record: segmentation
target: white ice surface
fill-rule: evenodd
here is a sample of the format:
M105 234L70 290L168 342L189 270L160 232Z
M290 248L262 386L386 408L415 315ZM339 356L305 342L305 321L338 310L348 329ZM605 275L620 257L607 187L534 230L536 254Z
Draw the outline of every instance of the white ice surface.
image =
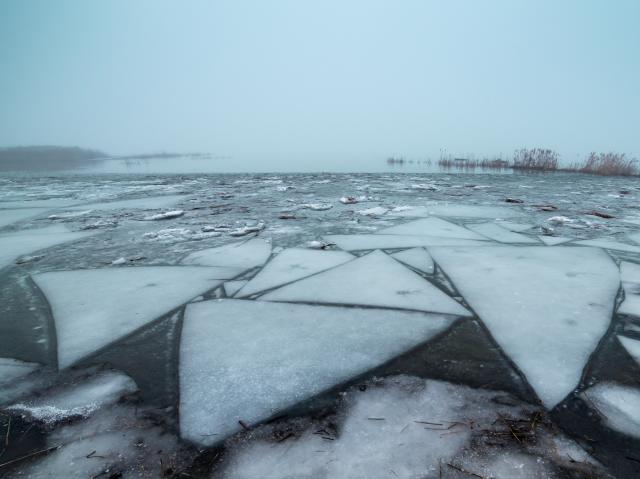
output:
M21 377L26 375L38 368L40 364L21 361L13 358L0 358L0 385Z
M412 235L429 236L447 238L453 238L479 240L486 240L486 238L465 228L440 218L433 217L429 218L425 218L383 229L375 233L379 234Z
M90 236L94 233L88 232L72 232L62 225L55 225L43 228L26 230L10 233L0 234L0 268L10 265L14 260L21 256L62 243L73 241Z
M587 403L591 403L596 406L598 412L603 418L608 427L624 434L640 438L640 389L621 385L610 382L599 383L583 392L582 395L587 399Z
M58 358L59 367L64 368L102 347L126 335L195 297L221 284L222 280L238 274L240 270L231 268L191 267L128 267L43 273L33 277L51 305L56 327Z
M527 223L519 223L508 221L503 221L496 223L505 228L509 230L516 232L520 232L528 230L534 227L535 225Z
M0 210L0 227L2 227L13 223L31 218L39 215L45 212L45 209L37 208L21 208L19 209L14 209Z
M545 245L550 246L554 246L560 244L566 243L573 240L575 238L543 235L539 235L538 237Z
M283 251L277 255L263 267L261 271L242 288L236 297L245 297L288 283L292 282L334 267L354 259L354 255L341 251L329 251L295 248L291 248Z
M627 237L633 241L635 243L640 245L640 233L631 233L633 234L628 234Z
M434 274L434 264L433 260L427 251L423 248L413 248L410 249L391 254L392 257L413 268L428 274Z
M619 284L619 272L614 262L602 251L597 249L568 247L559 248L502 246L489 248L432 248L428 251L487 326L498 343L525 375L544 404L550 408L562 400L579 382L583 368L609 325Z
M502 243L519 243L524 244L539 243L535 238L511 231L494 223L482 223L480 224L475 224L467 225L468 228L486 237Z
M235 280L233 281L228 281L224 283L224 289L227 296L230 297L234 296L241 288L245 286L249 282L246 280Z
M422 277L379 250L366 255L327 271L282 287L267 293L258 299L266 301L279 301L358 305L406 309L465 316L472 315L465 308Z
M189 304L185 315L180 350L180 421L181 435L191 441L206 445L222 440L227 435L240 430L239 419L252 425L286 408L379 365L438 334L452 323L446 317L426 313L272 303L226 299Z
M203 250L192 253L183 259L182 263L188 265L219 266L241 268L245 270L260 266L266 262L271 253L271 245L258 237L247 241L245 240L234 242L218 247Z
M640 317L640 265L634 263L622 261L620 265L622 284L625 294L625 298L618 310L619 313L633 316Z
M0 209L34 208L48 209L63 208L80 202L77 200L73 200L53 198L54 199L38 200L32 200L0 202ZM0 215L3 213L1 210Z
M635 246L627 244L614 241L604 238L600 239L584 240L574 242L574 244L581 245L596 247L620 251L635 253L640 253L640 246Z
M352 235L326 235L322 237L328 243L334 243L343 250L351 251L381 249L404 248L436 246L488 246L492 244L487 241L478 241L466 239L452 238L446 238L430 236L408 235L374 234L356 234Z
M518 209L514 207L481 206L477 205L445 204L432 204L434 205L420 206L390 213L396 216L413 217L426 217L431 215L449 217L478 218L490 218L495 219L521 216L522 212Z
M640 340L633 339L629 337L618 335L617 337L625 349L632 358L640 365Z
M123 396L137 391L137 387L134 381L126 375L118 372L109 371L95 375L76 385L65 388L41 395L35 399L22 403L13 404L5 409L17 412L26 417L52 424L76 416L87 417L97 410L107 405L116 403Z
M151 197L136 199L113 201L109 202L91 203L76 206L68 209L80 209L103 210L134 209L159 209L171 207L180 201L186 199L187 197L183 195L167 195L165 196Z

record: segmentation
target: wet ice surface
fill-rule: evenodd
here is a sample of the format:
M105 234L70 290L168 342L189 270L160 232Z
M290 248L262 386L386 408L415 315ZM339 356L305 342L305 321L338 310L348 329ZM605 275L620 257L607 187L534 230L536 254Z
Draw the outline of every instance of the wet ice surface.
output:
M316 175L239 175L11 177L0 179L0 434L0 473L13 477L189 477L351 477L366 469L368 477L610 477L632 477L640 475L638 398L640 394L640 246L639 189L633 180L557 175L518 175L320 174ZM523 200L521 204L505 203L507 197ZM603 220L594 211L614 216Z

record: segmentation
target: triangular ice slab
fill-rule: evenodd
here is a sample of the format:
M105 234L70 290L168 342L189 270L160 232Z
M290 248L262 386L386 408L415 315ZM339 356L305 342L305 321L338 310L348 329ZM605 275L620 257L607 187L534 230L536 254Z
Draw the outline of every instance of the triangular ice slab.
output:
M640 365L640 340L633 339L625 336L617 335L618 339L625 349L634 360Z
M434 270L434 264L433 260L427 251L423 248L414 248L394 253L391 256L401 262L413 268L428 274L433 274Z
M239 290L245 286L249 282L246 280L234 280L232 281L228 281L224 283L224 289L227 297L231 297L235 295Z
M538 243L534 238L511 231L494 223L482 223L478 224L467 225L468 228L486 237L502 243L518 243L525 244Z
M426 236L432 236L446 238L453 238L479 240L486 240L486 238L463 227L439 218L433 217L417 220L407 223L380 230L377 234L417 235Z
M130 268L83 270L43 273L32 277L49 301L55 321L59 367L64 368L95 351L126 335L195 297L221 284L223 279L232 277L241 271L226 268L188 267L128 267Z
M327 251L297 248L283 250L268 263L263 268L247 285L240 290L236 297L245 297L292 282L329 269L354 259L353 255L343 251Z
M619 272L612 260L601 249L566 247L561 248L504 246L489 248L431 248L430 252L435 261L449 277L468 303L478 314L499 344L525 375L545 405L551 408L563 399L579 382L583 368L609 325L619 284Z
M271 254L271 247L269 243L259 238L255 238L248 241L235 242L218 247L203 250L195 252L187 256L181 263L188 265L219 266L241 268L244 269L250 269L265 263Z
M553 246L561 244L566 243L573 240L574 238L567 237L549 236L545 235L541 235L537 237L546 245L549 246Z
M180 427L182 437L202 445L210 445L241 429L238 421L254 424L312 396L363 373L428 340L448 327L452 321L444 316L413 312L271 303L227 299L189 304L186 310L180 348Z
M435 237L431 236L407 235L375 234L355 234L353 235L327 235L323 237L326 242L335 244L342 249L348 251L356 251L378 249L384 249L405 248L435 246L488 246L492 244L487 241L478 241L467 239Z
M470 218L490 218L494 219L521 216L522 212L514 208L490 206L451 204L432 204L434 205L420 206L400 211L392 212L393 215L407 217L426 217L434 215L436 216Z
M0 358L0 385L28 374L39 367L41 364L26 362L11 358Z
M402 265L381 251L375 251L364 256L327 271L282 287L263 295L260 299L267 301L279 301L357 305L406 309L465 316L471 315L465 308L420 276Z

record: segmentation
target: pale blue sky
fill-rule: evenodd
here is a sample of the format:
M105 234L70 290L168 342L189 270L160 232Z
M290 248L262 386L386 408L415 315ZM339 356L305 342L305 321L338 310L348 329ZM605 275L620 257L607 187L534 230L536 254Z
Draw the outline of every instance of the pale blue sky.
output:
M206 151L261 162L282 157L305 163L325 158L383 159L390 155L435 158L442 147L455 154L491 155L510 152L523 145L555 148L569 161L591 150L640 153L640 0L594 1L472 1L285 1L1 0L0 7L0 145L51 144L91 146L116 154L159 150Z

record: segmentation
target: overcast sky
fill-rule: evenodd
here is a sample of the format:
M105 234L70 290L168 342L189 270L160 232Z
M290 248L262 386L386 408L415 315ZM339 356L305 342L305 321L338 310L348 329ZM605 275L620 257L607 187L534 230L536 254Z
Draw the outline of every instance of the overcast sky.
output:
M462 1L285 1L1 0L0 7L0 146L50 144L88 146L116 154L153 151L203 151L260 162L283 157L299 162L330 158L437 157L441 147L454 154L508 154L522 146L556 148L570 161L591 150L640 153L640 0Z

